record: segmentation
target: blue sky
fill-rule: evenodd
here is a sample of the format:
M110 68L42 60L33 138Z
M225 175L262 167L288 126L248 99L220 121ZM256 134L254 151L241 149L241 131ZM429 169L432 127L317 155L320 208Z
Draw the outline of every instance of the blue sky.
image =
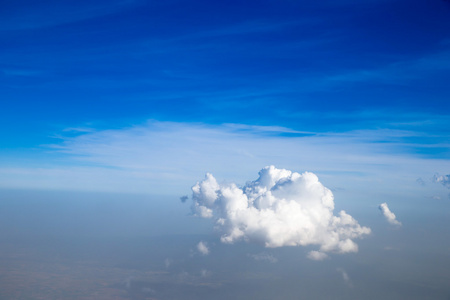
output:
M395 299L449 299L450 190L450 0L296 0L228 1L178 0L18 1L0 2L0 278L0 298L17 299L21 297L63 298L105 295L119 299L300 299Z
M163 130L186 128L208 130L249 135L256 139L285 139L347 137L338 143L348 144L387 145L379 150L393 155L445 161L436 163L445 169L448 164L450 74L450 4L446 1L373 1L260 1L256 2L178 1L151 2L147 1L38 1L11 1L2 3L0 15L1 40L0 61L1 136L0 162L7 168L39 169L77 167L122 168L113 162L88 159L93 154L66 148L85 138L95 147L107 133L125 134L135 127L147 128L148 124L165 124ZM208 171L223 172L219 165L209 170L206 164L195 175ZM150 141L143 146L155 157ZM179 136L173 133L171 141L174 147ZM191 147L192 139L179 146ZM271 159L262 159L260 163L271 164ZM88 160L79 160L80 154ZM179 169L167 172L184 172Z

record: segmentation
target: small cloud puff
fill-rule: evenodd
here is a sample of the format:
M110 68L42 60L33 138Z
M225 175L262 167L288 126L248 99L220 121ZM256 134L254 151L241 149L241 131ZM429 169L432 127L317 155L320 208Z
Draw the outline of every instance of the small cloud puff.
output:
M346 253L358 251L358 246L353 240L364 236L371 232L370 228L360 226L354 218L342 210L337 215L333 215L334 205L334 198L332 192L321 184L315 174L308 172L301 174L284 169L277 169L273 165L260 170L258 180L249 182L241 188L233 184L221 186L211 174L207 174L205 179L192 187L192 209L195 215L205 218L214 218L217 230L222 231L221 242L230 244L240 240L260 242L267 247L299 246L318 245L321 253L330 252ZM319 257L319 254L311 254L312 257Z
M340 272L346 285L350 287L353 287L353 285L351 280L349 276L345 270L341 268L337 268L337 271Z
M328 258L328 255L325 253L318 251L310 251L307 256L309 259L319 261L324 260L324 259Z
M271 254L264 252L257 254L250 254L248 255L254 259L254 260L259 261L264 261L272 263L274 263L278 262L278 259Z
M164 263L167 270L171 265L172 265L173 261L172 259L166 258L164 261Z
M382 213L388 222L393 225L401 226L403 224L396 219L396 215L390 210L387 204L388 203L383 203L379 205L379 208Z
M208 270L204 269L203 268L200 272L200 276L203 277L207 277L211 276L212 272Z
M449 189L450 189L450 174L448 175L442 175L436 174L433 179L434 182L439 183L440 183Z
M209 253L210 252L206 242L200 241L197 245L197 250L203 255L208 255Z
M426 185L425 181L421 178L417 178L416 181L419 185L424 186Z

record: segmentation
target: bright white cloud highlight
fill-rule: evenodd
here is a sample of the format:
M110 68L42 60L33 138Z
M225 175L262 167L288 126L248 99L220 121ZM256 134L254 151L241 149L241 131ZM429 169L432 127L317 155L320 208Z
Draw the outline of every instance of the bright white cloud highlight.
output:
M343 210L339 212L337 216L333 215L334 205L334 198L332 192L321 184L315 174L308 172L301 174L284 169L280 169L270 166L260 170L258 179L247 183L244 187L240 188L233 184L220 185L211 174L207 174L205 179L192 187L193 195L193 203L192 208L196 216L215 219L216 228L222 233L221 239L222 243L233 243L240 240L260 242L267 247L318 245L321 252L335 252L339 253L358 252L358 247L354 240L370 233L370 229L359 225L357 221Z
M387 204L388 203L383 203L379 205L379 208L382 213L388 222L393 225L401 226L403 224L396 219L396 215L390 210Z
M197 250L203 255L208 255L209 253L210 252L206 242L200 241L197 245Z

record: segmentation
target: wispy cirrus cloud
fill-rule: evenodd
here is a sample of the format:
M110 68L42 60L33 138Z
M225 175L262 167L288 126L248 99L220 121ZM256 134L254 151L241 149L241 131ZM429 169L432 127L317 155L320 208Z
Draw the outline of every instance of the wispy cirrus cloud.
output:
M411 182L416 186L416 178L430 177L437 172L444 173L449 169L449 161L444 159L429 159L416 154L421 147L434 147L436 144L421 144L421 133L416 131L384 129L351 131L338 133L301 131L278 126L255 126L239 124L208 125L203 124L148 121L148 123L120 129L100 130L93 129L62 132L57 143L47 146L48 155L54 155L57 159L40 164L36 161L37 167L6 166L0 169L0 178L5 186L53 187L57 188L165 193L169 190L184 196L194 181L209 171L221 178L227 178L236 182L245 182L257 168L273 164L281 167L314 172L334 185L344 187L351 181L363 184L371 190L374 181L382 181L390 188Z
M429 53L417 58L407 60L403 59L398 61L387 63L381 68L363 69L357 69L325 77L324 80L330 83L347 82L362 82L367 81L374 82L397 83L407 82L415 79L419 79L434 73L442 71L450 71L450 51L442 51L444 52Z
M129 0L118 0L114 1L98 1L95 3L83 2L75 4L67 2L52 1L36 2L31 5L25 5L14 2L9 3L3 6L3 11L1 14L1 19L2 30L24 30L37 29L71 23L102 16L110 14L131 6L136 5L139 1Z

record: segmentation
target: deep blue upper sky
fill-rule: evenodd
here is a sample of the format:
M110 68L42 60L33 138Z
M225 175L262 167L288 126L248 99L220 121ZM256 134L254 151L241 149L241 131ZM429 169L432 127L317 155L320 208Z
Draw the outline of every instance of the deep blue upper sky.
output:
M115 128L143 122L148 119L163 121L199 122L208 124L237 123L257 125L275 125L316 132L374 128L406 128L406 124L426 124L425 131L430 133L448 134L450 87L450 2L441 0L293 1L2 1L0 12L0 100L0 132L4 149L27 148L49 142L53 134L67 127L88 126L99 128Z

